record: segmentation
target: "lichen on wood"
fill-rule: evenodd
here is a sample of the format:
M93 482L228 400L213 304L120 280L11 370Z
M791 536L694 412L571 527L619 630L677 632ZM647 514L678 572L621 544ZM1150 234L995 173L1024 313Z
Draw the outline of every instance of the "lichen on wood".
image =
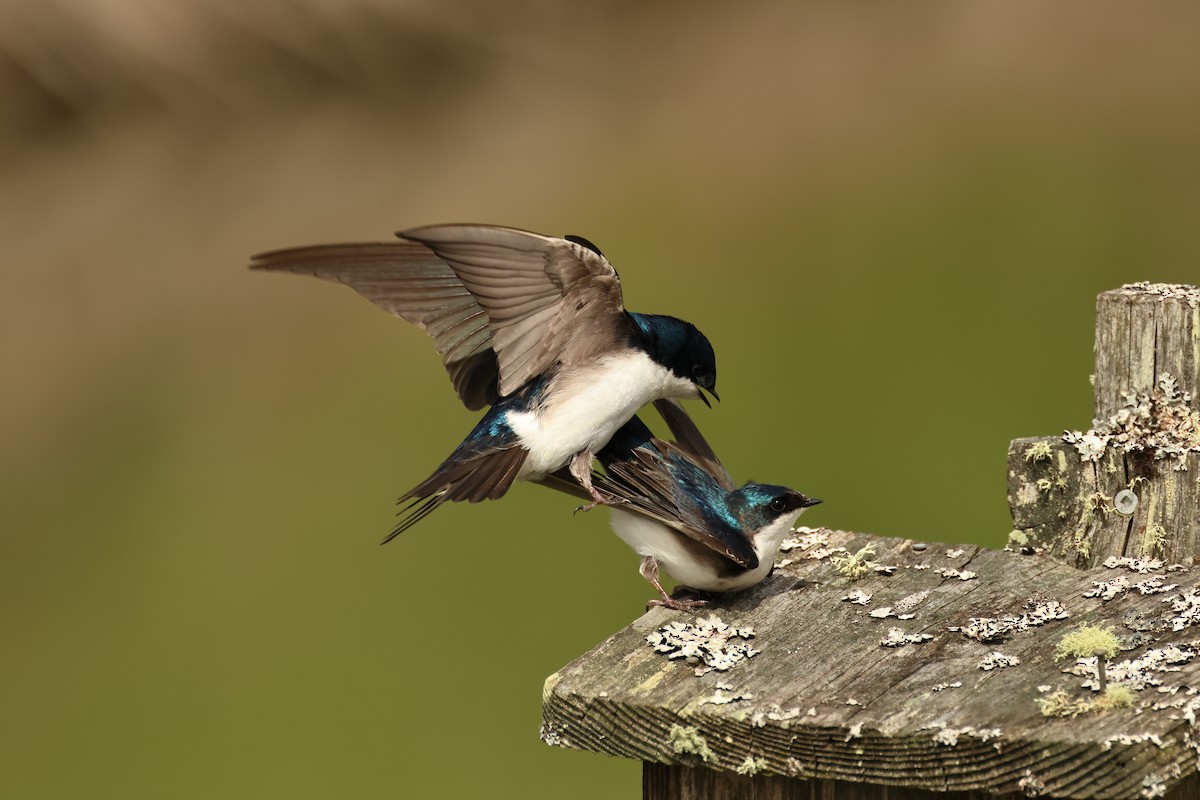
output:
M1169 574L1186 590L1144 595L1131 590L1109 601L1086 596L1098 579L1119 573L1147 578L1168 575L1166 562L1133 561L1085 572L1042 555L966 547L953 566L978 573L974 581L949 580L924 567L944 563L945 546L913 550L913 542L845 532L799 532L828 551L857 552L872 544L879 559L897 567L891 577L872 572L853 580L838 573L827 557L796 559L750 591L713 598L715 615L753 628L761 654L726 672L697 676L693 667L659 656L645 641L650 633L689 616L655 609L558 673L544 703L544 728L556 744L672 765L702 765L739 782L771 776L801 776L810 781L850 781L934 791L1026 792L1039 782L1046 797L1139 799L1147 776L1169 789L1195 773L1200 731L1192 732L1200 707L1200 659L1189 658L1197 634L1191 621L1176 631L1171 620L1193 613L1200 625L1200 590L1192 573L1177 568ZM1083 624L1113 626L1123 637L1144 636L1109 665L1111 695L1094 690L1095 662L1054 662L1055 649L1064 634ZM875 606L896 608L904 598L916 598L902 632L930 637L896 649L879 646L895 619L871 618ZM709 749L709 759L674 750L672 727L693 728ZM1088 714L1085 726L1066 716L1044 716L1037 700L1051 698L1066 713ZM737 687L738 701L713 703L719 685ZM873 597L869 607L842 601L853 588ZM1125 742L1119 760L1106 755L1115 742ZM990 655L993 669L980 668Z

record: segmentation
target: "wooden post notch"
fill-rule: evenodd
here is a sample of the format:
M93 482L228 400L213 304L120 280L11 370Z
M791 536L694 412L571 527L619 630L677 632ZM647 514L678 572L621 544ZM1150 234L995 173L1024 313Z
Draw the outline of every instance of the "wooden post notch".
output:
M1144 799L1200 797L1200 569L1191 566L1196 536L1196 493L1182 484L1200 472L1172 470L1174 451L1143 464L1131 449L1112 461L1124 483L1137 478L1135 519L1163 521L1154 559L1122 557L1147 554L1104 526L1119 512L1092 512L1085 503L1089 480L1108 480L1107 454L1086 462L1073 441L1029 438L1010 447L1010 494L1029 492L1021 475L1047 480L1063 500L1051 515L1014 501L1019 541L1000 551L820 529L798 528L767 580L747 592L716 599L709 614L687 614L656 608L547 679L544 690L542 738L552 744L642 760L645 798L866 798L896 800L962 800L986 796ZM1138 285L1100 295L1097 352L1097 416L1118 415L1125 401L1120 391L1151 395L1158 386L1162 403L1178 403L1196 385L1196 289ZM1143 344L1148 340L1165 352L1145 367ZM1108 329L1110 310L1125 320L1122 334ZM1092 433L1124 448L1119 432ZM1181 341L1190 349L1187 358L1172 354ZM1078 520L1087 520L1086 537L1077 536ZM1168 373L1175 381L1169 393L1161 383Z
M1198 512L1200 505L1200 420L1192 403L1200 388L1200 290L1186 286L1142 283L1103 293L1097 299L1095 395L1095 418L1091 431L1069 431L1065 436L1016 439L1008 452L1008 497L1015 528L1013 543L1047 548L1055 556L1082 567L1098 566L1111 557L1157 558L1189 562L1200 554Z

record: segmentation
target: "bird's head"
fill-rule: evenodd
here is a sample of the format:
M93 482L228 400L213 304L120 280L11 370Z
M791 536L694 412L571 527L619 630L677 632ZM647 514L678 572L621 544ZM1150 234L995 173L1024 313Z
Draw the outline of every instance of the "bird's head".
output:
M643 338L642 346L650 357L684 381L690 389L688 396L697 397L711 407L711 403L705 395L705 390L719 401L716 389L716 372L715 353L707 337L695 326L685 321L669 316L630 313Z
M793 526L795 521L806 508L823 502L786 487L750 482L730 494L730 504L744 530L751 536L767 530L785 532Z

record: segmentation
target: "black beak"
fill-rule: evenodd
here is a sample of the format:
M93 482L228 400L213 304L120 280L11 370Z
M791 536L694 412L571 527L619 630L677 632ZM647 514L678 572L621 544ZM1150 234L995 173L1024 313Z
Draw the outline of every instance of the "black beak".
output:
M800 503L801 508L805 508L813 506L822 503L821 499L812 498L804 497L803 501Z
M705 394L705 390L698 386L696 387L700 398L705 404L707 407L712 408L712 405L708 398ZM719 403L720 399L715 390L710 389L709 391Z

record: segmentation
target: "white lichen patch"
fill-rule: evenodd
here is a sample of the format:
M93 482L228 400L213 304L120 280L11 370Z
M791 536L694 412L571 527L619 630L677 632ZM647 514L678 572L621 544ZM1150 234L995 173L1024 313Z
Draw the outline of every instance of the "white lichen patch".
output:
M1189 452L1200 452L1200 416L1190 408L1191 394L1179 391L1177 378L1164 372L1150 392L1126 392L1122 407L1107 419L1094 421L1092 429L1086 432L1066 431L1062 439L1075 447L1082 461L1098 461L1110 446L1125 453L1136 451L1151 452L1155 459L1172 459L1176 470L1186 470L1186 457Z
M874 564L871 569L876 573L888 576L894 575L897 570L900 569L900 565L894 565Z
M881 646L894 648L904 646L910 644L918 644L933 639L932 635L923 633L906 633L903 629L896 627L892 627L880 641Z
M959 557L965 552L965 548L959 547L946 550L944 554L946 558L954 559Z
M1028 797L1034 798L1042 795L1045 791L1045 783L1035 775L1030 769L1026 769L1023 776L1018 782L1018 788Z
M1165 584L1163 576L1153 576L1134 584L1133 588L1142 595L1150 595L1164 593L1172 591L1178 588L1178 584Z
M1156 295L1165 298L1177 299L1187 303L1192 308L1197 308L1200 303L1200 289L1195 286L1182 284L1154 283L1144 281L1122 285L1121 290L1132 293Z
M669 741L675 754L697 755L703 762L709 762L715 758L704 736L700 734L698 728L691 726L682 726L674 723L669 731Z
M1200 595L1195 587L1180 593L1179 598L1163 601L1169 603L1174 614L1169 621L1173 631L1177 632L1200 622Z
M1002 732L999 728L979 729L969 726L958 728L951 728L944 722L937 722L923 728L922 730L935 730L933 737L934 743L945 746L955 747L963 736L973 738L985 742L1002 737Z
M971 618L965 626L949 628L961 632L965 637L982 642L990 642L1001 641L1014 633L1043 625L1050 621L1068 618L1070 614L1058 601L1051 599L1032 598L1024 604L1025 611L1019 616L1008 615L995 618Z
M718 687L712 696L701 701L701 704L724 705L736 702L752 700L755 696L751 693L731 693Z
M1126 576L1119 576L1111 580L1100 582L1093 582L1093 589L1084 593L1083 597L1097 597L1106 602L1122 595L1129 591L1135 591L1144 596L1169 592L1178 588L1178 584L1166 584L1163 576L1153 576L1138 582L1131 582Z
M1131 585L1127 577L1123 576L1119 576L1107 581L1093 581L1093 589L1087 591L1083 593L1083 597L1097 597L1106 602L1122 595L1128 591Z
M842 597L842 600L859 605L868 605L871 601L872 595L860 589L854 589L846 595Z
M957 681L953 682L945 682L937 684L932 687L932 692L940 692L948 689L961 688L963 685L962 681Z
M539 731L540 738L545 744L556 747L562 745L562 739L561 735L555 728L543 723Z
M697 619L694 623L675 621L661 627L647 636L647 643L658 653L666 654L670 660L685 659L690 663L697 664L696 673L699 677L713 670L724 671L761 652L746 643L755 636L753 628L729 625L715 615Z
M801 716L801 712L799 707L784 709L774 702L767 710L759 710L754 712L750 718L751 724L755 727L760 728L765 727L768 720L775 722L785 723Z
M1159 648L1150 649L1137 658L1109 663L1106 669L1107 682L1110 686L1117 684L1133 691L1140 691L1148 687L1162 686L1162 673L1179 672L1182 666L1194 660L1200 652L1200 641L1183 644L1169 644ZM1096 677L1096 657L1076 658L1075 664L1066 670L1069 674L1086 677L1081 686L1098 691L1099 686Z
M1110 737L1101 742L1101 749L1106 751L1111 749L1115 745L1130 746L1145 743L1149 743L1153 744L1159 748L1164 749L1173 743L1172 739L1163 740L1159 735L1151 733L1144 733L1135 735L1125 734L1121 734Z
M787 552L793 550L798 550L804 553L804 558L811 560L822 560L835 554L847 552L845 547L833 546L829 542L832 531L827 528L810 528L798 525L793 531L793 535L787 538L781 543L780 552Z
M891 606L877 608L871 611L869 615L874 618L885 618L895 616L893 609Z
M764 759L747 756L745 760L737 767L736 771L738 774L751 776L757 774L768 767L768 762Z
M1144 777L1139 795L1147 800L1152 800L1155 798L1163 797L1166 793L1167 788L1162 778L1157 773L1151 773Z
M941 575L945 578L956 578L962 581L967 581L977 578L977 573L967 570L960 570L952 568L943 568L939 567L934 570L937 574Z
M1006 655L997 651L993 651L981 659L977 666L978 669L985 671L991 671L995 669L1017 666L1021 663L1019 657Z

